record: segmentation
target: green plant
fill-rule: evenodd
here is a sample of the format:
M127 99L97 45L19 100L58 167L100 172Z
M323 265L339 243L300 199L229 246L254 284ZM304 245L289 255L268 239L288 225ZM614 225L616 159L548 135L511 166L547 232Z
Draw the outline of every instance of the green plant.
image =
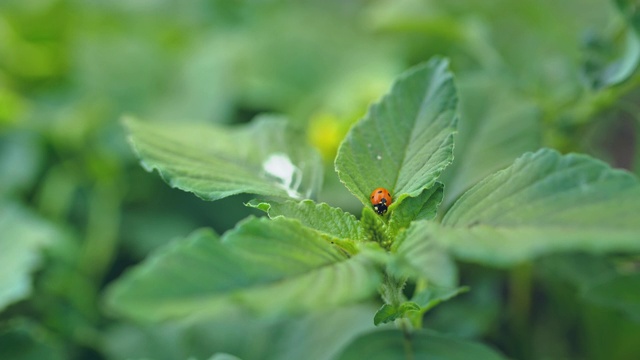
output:
M299 128L292 128L285 119L263 115L247 126L231 128L202 125L151 124L128 117L125 122L135 149L147 170L156 169L171 186L191 192L208 201L240 193L252 193L262 197L246 204L267 213L268 217L250 217L222 236L204 228L159 250L109 287L106 299L109 310L120 315L145 322L174 321L195 322L237 314L251 314L250 318L282 319L292 314L319 314L305 326L339 334L319 342L318 333L311 330L298 336L296 341L316 344L301 354L311 358L363 359L445 358L450 359L501 359L502 355L481 344L453 338L423 329L423 315L436 305L470 289L458 284L457 268L452 258L498 267L523 265L542 255L561 252L588 252L596 254L640 251L640 182L631 174L584 155L559 153L549 148L522 155L509 166L474 184L447 209L440 208L446 186L437 180L453 159L454 136L458 120L457 91L446 59L436 58L401 75L390 90L348 133L334 162L339 179L364 206L360 218L313 199L320 188L322 163L312 148L306 144ZM350 324L340 306L370 302L378 293L384 302L376 313L369 313L371 322L384 328L373 330ZM383 217L373 212L368 194L380 186L390 190L394 200ZM275 344L261 346L261 358L286 358ZM257 357L247 348L238 347L238 357ZM339 328L323 325L329 317L341 324ZM213 203L211 211L224 212ZM614 281L609 287L622 286Z

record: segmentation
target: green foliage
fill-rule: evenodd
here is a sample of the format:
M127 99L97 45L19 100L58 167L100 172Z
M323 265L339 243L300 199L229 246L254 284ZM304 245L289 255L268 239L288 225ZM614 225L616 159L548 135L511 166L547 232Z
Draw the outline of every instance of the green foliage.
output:
M300 134L288 128L287 122L282 119L264 117L257 120L249 126L236 129L217 128L195 124L190 126L178 125L152 126L134 119L127 119L125 123L129 129L132 142L146 169L150 170L157 169L161 175L171 186L194 193L205 200L217 200L237 193L246 192L269 196L304 198L311 196L317 192L321 178L321 169L318 155L302 141Z
M468 358L487 360L493 359L497 360L504 359L501 355L481 344L449 338L441 335L432 334L428 332L417 332L407 336L399 330L385 330L374 332L361 336L348 346L338 358L342 360L359 359L405 359L409 358L422 359L430 358L441 359L470 359Z
M385 304L377 311L374 317L374 325L378 325L390 322L403 317L407 316L407 312L416 312L420 310L420 308L417 304L410 302L406 302L401 304L397 307L392 306L394 305Z
M206 359L210 356L212 349L234 355L242 359L294 360L305 358L324 360L334 359L338 352L354 338L364 332L373 330L374 326L371 320L371 314L376 309L369 305L361 305L314 311L295 318L287 318L258 317L247 313L228 313L214 322L204 320L193 323L177 322L155 323L147 325L140 325L120 323L109 329L107 352L109 358L119 359L149 357L160 360L185 359L191 358Z
M338 208L333 208L325 203L317 204L310 200L306 200L299 202L290 200L283 202L278 202L272 201L268 203L262 203L255 201L248 203L249 206L258 208L268 213L269 217L273 219L279 217L291 218L299 220L302 224L334 239L342 239L354 242L365 240L366 236L361 225L353 215L345 212Z
M336 170L345 184L365 205L361 221L339 209L310 201L252 201L248 205L266 212L271 220L249 219L224 236L221 241L197 235L165 253L158 259L148 260L112 288L109 303L111 308L129 316L152 320L217 315L237 307L270 314L305 310L365 299L378 287L385 302L373 318L374 324L408 321L419 329L424 312L468 289L457 287L457 270L449 255L494 266L510 266L546 253L575 250L602 252L639 250L637 214L640 195L637 179L627 172L612 169L602 162L580 155L564 155L546 149L523 155L507 168L487 177L471 188L446 212L441 224L433 221L443 197L443 185L435 180L451 160L456 116L456 93L445 60L435 59L402 75L388 94L349 132L336 158ZM388 186L395 197L387 216L377 216L368 203L369 188ZM148 157L161 160L167 170L172 168L172 159L201 157L194 147L189 156L163 157L150 150ZM148 149L155 139L154 130L146 134L138 127L137 143ZM165 142L172 143L174 137L184 137L183 145L174 148L185 149L186 137L172 128L161 129ZM408 279L415 284L414 294L409 300L402 291ZM258 191L240 186L238 190L265 195L281 195ZM397 178L388 176L382 169L397 167ZM187 173L202 166L186 163L182 168ZM205 143L194 135L208 133L202 129L193 133L193 143ZM213 270L213 277L198 278L208 268ZM385 131L392 118L399 118L392 129ZM430 342L418 336L417 348ZM253 151L269 157L269 152L259 148ZM362 351L357 340L353 345L356 352ZM144 162L148 155L137 148ZM213 180L211 187L221 186ZM179 279L191 279L187 284Z
M417 293L412 300L417 304L422 314L442 302L450 299L460 294L468 291L470 289L467 287L452 288L430 287Z
M626 22L625 30L621 31L622 35L618 35L618 42L615 38L608 41L602 41L599 39L589 39L587 46L587 60L585 66L586 77L591 81L591 85L595 90L620 84L629 79L634 73L640 63L640 16L637 8L637 4L632 1L620 0L616 0L615 2Z
M416 221L403 233L399 236L395 244L396 256L391 264L392 268L398 275L417 278L424 277L428 279L436 285L447 287L453 287L457 285L457 269L449 255L444 250L443 246L437 242L433 235L433 228L435 223L423 221Z
M348 256L345 252L298 222L281 218L269 221L265 219L250 219L242 223L219 240L208 231L197 232L188 238L174 244L146 262L121 280L112 288L108 297L110 308L132 317L153 320L190 316L211 316L231 311L238 306L260 312L277 313L285 310L294 311L307 310L361 300L372 294L380 281L372 261L361 255Z
M353 127L340 147L336 160L336 170L340 179L351 192L365 205L370 205L369 195L375 188L382 187L388 189L398 205L406 196L418 196L424 189L432 186L442 171L453 160L453 134L455 130L457 98L452 75L448 69L448 61L440 59L433 59L398 78L391 90L380 102L372 106L365 118Z
M588 287L582 295L589 301L619 310L629 316L635 321L640 321L640 294L635 291L630 291L630 289L637 289L640 285L640 276L637 272L632 274L617 275Z
M54 342L52 338L41 328L37 325L23 319L17 319L11 323L3 326L0 330L0 354L3 358L21 360L52 359L50 360L66 359L60 346Z
M436 230L434 236L451 248L457 257L493 265L512 265L549 252L566 251L588 251L595 252L640 251L638 214L640 210L640 184L637 178L625 171L612 169L603 162L581 155L572 154L563 156L552 150L543 149L535 153L528 153L519 158L508 168L488 177L469 190L447 213L442 222L443 228Z
M265 2L94 2L8 0L0 5L0 359L106 359L421 359L636 359L639 352L638 273L640 193L637 176L613 166L640 173L639 71L640 51L638 1L612 0L377 1ZM389 189L394 201L382 217L373 210L368 196L377 186Z
M389 93L350 131L337 154L336 170L342 181L365 205L361 221L339 209L307 200L301 202L290 200L252 201L246 205L265 211L270 219L248 219L220 240L198 233L151 259L112 286L108 298L110 308L128 316L156 321L171 318L220 316L224 312L248 310L270 314L285 314L339 305L368 298L378 286L384 303L372 319L375 325L391 322L420 329L425 311L469 289L458 287L457 269L450 255L495 266L510 266L547 253L583 250L602 252L640 250L637 235L640 231L635 216L640 199L638 180L627 172L612 169L602 162L580 155L565 155L546 149L521 156L509 167L485 178L465 193L444 215L441 225L434 221L443 198L443 184L435 181L453 157L453 135L456 123L456 90L445 60L436 59L402 74ZM281 155L282 148L249 147L250 156L237 156L231 141L206 147L204 139L215 134L248 141L248 135L224 134L225 130L199 129L185 136L186 132L169 127L146 131L147 124L130 123L134 144L147 168L158 168L169 183L213 200L219 188L281 197L273 183L269 191L237 181L219 182L220 178L242 179L244 174L233 166L248 162L245 173L260 173L260 164L274 152ZM445 354L451 358L451 344L439 337L437 341L417 331L383 346L392 353ZM380 216L371 209L368 199L370 189L382 186L391 189L394 199L386 216ZM345 356L364 356L361 341L372 342L367 336L348 345ZM471 344L463 356L498 356ZM277 126L271 125L243 133L263 136ZM227 167L206 164L234 156L238 159ZM409 300L403 290L408 281L416 286ZM215 178L207 178L207 168L216 168ZM208 191L192 179L204 179ZM165 143L177 153L164 153ZM266 121L255 121L256 129ZM202 145L189 148L187 142ZM506 151L505 160L514 150Z
M518 157L527 151L534 151L540 148L542 141L540 124L543 110L529 98L518 93L515 86L504 75L480 73L458 80L461 103L461 121L454 151L455 160L443 175L443 181L446 185L445 204L447 208L470 187L487 176L509 165Z
M390 322L404 317L413 318L420 318L430 309L442 302L448 300L461 293L468 291L468 287L452 288L447 288L431 286L417 293L410 301L404 302L398 306L394 306L389 304L384 304L376 313L374 317L374 324L377 325Z
M0 252L3 260L0 266L0 310L15 302L28 297L32 291L32 281L29 275L41 265L42 258L41 253L43 248L49 247L62 240L64 235L51 224L33 214L15 203L0 204Z
M397 234L401 229L407 228L415 220L431 220L435 218L437 214L437 210L443 199L443 184L436 182L434 185L422 191L420 195L408 198L398 206L394 207L396 209L389 215L389 228L393 236Z
M615 0L615 3L621 12L626 21L634 28L636 32L640 32L640 9L638 9L637 3L632 0Z
M379 243L385 248L400 234L409 239L390 263L379 247L362 246L372 239L371 228L338 209L308 201L296 202L292 201L264 203L253 201L249 205L267 212L271 220L250 219L224 235L220 242L205 233L199 233L166 249L155 258L150 259L115 284L109 292L108 301L110 309L135 318L158 320L178 317L211 316L230 311L237 307L268 313L294 312L341 304L368 297L380 285L381 277L376 263L387 262L392 268L405 261L415 267L408 277L423 282L427 279L435 284L455 285L455 269L445 253L426 251L421 253L406 250L422 236L411 221L433 219L443 196L443 185L432 180L439 172L424 179L415 178L412 182L418 196L404 200L401 194L391 208L392 214L388 225L367 206L365 210L381 237ZM449 119L442 131L442 141L430 145L435 153L447 154L442 167L451 160L452 136L455 114L455 90L444 61L436 60L405 74L392 90L396 98L418 91L424 99L413 103L412 128L422 129L421 133L428 134L428 125L436 119ZM130 123L136 147L144 162L155 164L162 163L160 171L170 183L175 183L170 174L177 173L172 162L205 157L192 150L189 156L164 156L153 149L163 149L162 143L174 144L184 133L171 128L145 133L139 125ZM458 292L434 296L432 290L423 289L417 298L422 299L421 304L403 301L395 284L387 284L388 299L392 302L374 318L376 324L404 317L419 317L438 302L448 299ZM427 152L408 149L415 153L407 160L410 165L434 158ZM184 178L202 168L201 164L184 162L180 166ZM431 114L427 106L433 101L445 103L446 110ZM343 174L357 174L359 167L342 166ZM392 138L397 133L413 134L401 128L387 131ZM185 152L187 143L168 146ZM336 163L351 157L348 153L338 156ZM241 190L267 195L248 187L244 189L240 185ZM193 133L206 137L207 131L201 129ZM226 177L225 168L219 166L218 171ZM269 151L260 151L260 156L269 156ZM220 185L213 180L209 185L215 188ZM438 94L443 85L448 92ZM187 190L194 190L187 185L178 185ZM425 270L423 263L433 270ZM448 266L443 274L443 263Z
M620 84L631 77L640 63L640 40L636 31L628 29L625 33L623 44L619 45L623 50L611 49L611 42L603 41L596 39L589 39L586 48L588 53L584 68L585 74L592 88L596 89L600 89Z

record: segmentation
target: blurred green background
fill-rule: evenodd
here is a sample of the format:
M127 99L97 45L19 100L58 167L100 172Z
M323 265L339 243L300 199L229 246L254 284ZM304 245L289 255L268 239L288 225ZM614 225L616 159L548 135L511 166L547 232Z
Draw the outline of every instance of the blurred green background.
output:
M96 359L209 357L213 352L243 346L231 335L214 343L193 340L199 330L170 327L146 331L106 314L99 303L103 287L162 244L206 225L221 233L252 212L241 204L252 197L236 196L212 203L169 187L155 174L145 173L129 146L119 118L128 113L149 121L243 123L264 112L285 114L306 133L326 161L325 186L318 199L358 214L360 205L339 183L333 171L334 152L351 124L364 115L369 104L382 96L398 73L437 54L450 57L460 93L462 114L454 164L445 175L447 207L465 188L526 152L544 146L590 154L617 166L640 173L638 103L640 79L635 73L640 54L633 14L625 17L625 1L588 0L318 1L146 1L3 0L0 4L0 305L0 357L10 359ZM470 285L473 291L431 312L424 325L463 337L481 338L517 359L631 359L640 354L640 325L618 309L585 302L579 293L582 285L616 264L616 259L576 255L545 258L538 264L504 272L461 263L463 285Z

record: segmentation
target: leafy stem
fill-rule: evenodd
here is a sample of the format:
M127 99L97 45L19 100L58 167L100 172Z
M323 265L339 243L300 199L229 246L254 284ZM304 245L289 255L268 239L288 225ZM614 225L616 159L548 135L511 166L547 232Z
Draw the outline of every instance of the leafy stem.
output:
M407 300L403 293L403 290L406 283L406 279L400 279L390 274L386 273L381 287L380 293L384 302L392 306L397 307Z

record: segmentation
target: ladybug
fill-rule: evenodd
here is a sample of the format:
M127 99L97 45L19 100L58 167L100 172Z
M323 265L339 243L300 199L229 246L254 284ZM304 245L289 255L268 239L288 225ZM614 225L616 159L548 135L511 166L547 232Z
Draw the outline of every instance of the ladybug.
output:
M371 194L370 199L374 209L379 215L383 215L387 210L389 205L393 202L389 191L384 188L376 188Z

